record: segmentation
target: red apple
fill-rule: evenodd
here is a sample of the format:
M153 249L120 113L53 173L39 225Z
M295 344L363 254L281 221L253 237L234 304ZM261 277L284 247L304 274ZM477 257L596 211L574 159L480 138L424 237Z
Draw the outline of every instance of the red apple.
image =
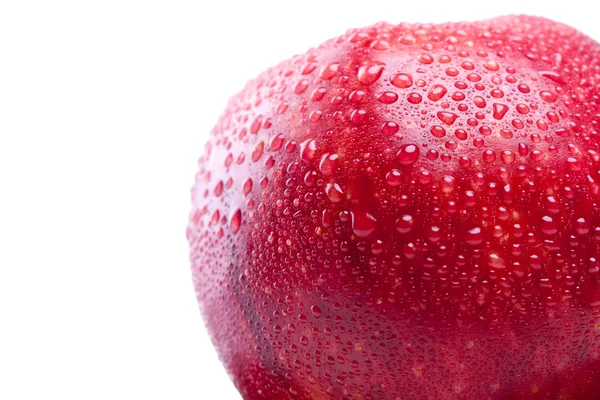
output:
M541 18L513 16L472 23L376 25L354 30L266 71L233 98L209 137L192 192L193 205L188 228L193 279L202 314L219 355L244 399L365 400L600 399L600 226L599 197L600 45L573 28Z

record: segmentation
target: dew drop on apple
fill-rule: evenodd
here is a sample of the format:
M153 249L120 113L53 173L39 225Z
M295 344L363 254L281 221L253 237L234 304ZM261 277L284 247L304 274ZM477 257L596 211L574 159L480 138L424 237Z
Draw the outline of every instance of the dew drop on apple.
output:
M399 125L395 122L391 121L387 121L382 125L381 130L382 133L387 136L392 136L396 134L399 130Z
M435 84L431 89L428 94L427 96L429 100L436 102L440 100L444 97L447 92L447 88L444 86L439 84Z
M402 182L402 176L401 172L397 169L393 169L387 173L385 178L388 185L394 187L400 186Z
M397 158L400 164L404 166L410 166L416 163L419 157L420 153L420 148L413 144L407 144L402 147L397 154Z
M566 160L566 165L568 170L574 172L580 171L582 169L582 165L580 161L573 157L568 157Z
M441 111L437 113L437 118L447 125L451 125L455 122L458 117L458 115L451 112Z
M328 176L332 174L336 171L337 167L338 159L339 158L337 154L331 154L327 153L322 156L319 166L319 169L323 175Z
M311 307L311 311L315 318L320 318L322 314L322 312L320 308L316 305L314 305Z
M432 226L428 229L427 233L427 237L429 241L433 243L437 243L441 238L442 236L441 229L437 226Z
M543 216L542 219L540 227L541 231L546 235L551 236L557 233L558 229L558 225L557 223L552 217L548 216Z
M590 229L590 223L584 218L578 218L575 223L575 228L578 235L583 236L588 234Z
M502 120L509 109L507 105L499 103L494 103L493 106L493 115L494 119L498 120Z
M251 191L253 186L253 182L251 178L249 178L244 182L243 189L244 196L247 196Z
M413 217L410 215L404 214L406 215L401 216L396 222L396 228L399 233L404 234L409 233L412 229L414 222Z
M336 183L328 183L325 188L325 192L327 196L331 202L336 203L340 202L343 198L344 197L344 193L341 187Z
M413 80L412 75L404 73L400 73L392 76L391 81L392 85L393 85L398 88L402 88L402 89L411 87L413 84Z
M301 144L300 149L301 154L301 158L304 162L308 163L312 162L315 158L317 149L316 148L316 141L313 139L308 139Z
M444 176L441 181L440 188L442 192L447 194L453 192L455 188L455 178L451 176Z
M252 153L251 158L252 162L256 162L262 157L264 150L264 142L261 141L256 145L254 150Z
M352 224L352 228L354 233L359 237L368 237L373 233L376 228L377 221L373 215L367 212L363 211L351 211Z
M232 214L230 218L230 221L229 226L233 234L236 234L239 230L241 226L242 218L241 211L240 209L236 209Z
M375 65L369 65L361 66L358 71L358 79L361 84L366 85L370 85L376 82L381 76L385 66L378 64Z
M480 227L474 227L467 232L466 239L465 238L466 243L472 246L476 246L481 244L483 241L483 233Z
M505 150L501 152L501 158L504 163L508 165L512 164L515 160L516 159L516 155L510 150Z
M540 95L540 98L546 102L552 103L556 101L557 99L556 93L555 95L554 93L547 91L541 91L539 95Z
M413 93L415 92L411 93L410 93L407 98L407 101L412 104L417 104L421 103L422 99L422 96L418 93Z

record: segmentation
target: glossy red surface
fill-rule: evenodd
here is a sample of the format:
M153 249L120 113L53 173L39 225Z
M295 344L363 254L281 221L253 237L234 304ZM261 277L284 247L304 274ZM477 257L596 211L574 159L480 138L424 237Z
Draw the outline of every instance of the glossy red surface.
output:
M434 25L384 24L351 31L263 73L231 100L207 143L192 192L193 204L188 231L193 277L201 311L222 360L244 399L365 399L369 400L466 399L600 399L600 293L598 253L600 243L598 123L600 118L598 100L600 45L572 28L537 17L506 17L481 22Z

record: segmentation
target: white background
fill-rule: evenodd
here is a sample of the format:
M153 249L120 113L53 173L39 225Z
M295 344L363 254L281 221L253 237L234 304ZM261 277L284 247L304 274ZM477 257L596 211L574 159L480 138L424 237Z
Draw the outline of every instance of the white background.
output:
M196 304L189 272L185 229L189 207L189 192L206 136L231 95L241 89L246 81L268 67L351 28L380 21L436 22L461 19L471 20L512 13L538 14L571 24L596 39L600 39L598 16L584 1L539 2L513 1L340 1L312 0L265 2L114 0L91 1L50 1L0 0L0 399L28 399L239 399L207 338Z

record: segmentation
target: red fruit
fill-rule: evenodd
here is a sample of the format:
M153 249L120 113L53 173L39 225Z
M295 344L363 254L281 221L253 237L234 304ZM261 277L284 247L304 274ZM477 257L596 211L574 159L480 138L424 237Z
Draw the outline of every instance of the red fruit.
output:
M351 31L262 74L233 99L210 136L192 192L193 204L188 232L194 282L204 319L226 368L245 399L361 399L365 400L430 399L599 399L600 387L600 221L599 198L600 45L572 28L540 18L520 16L478 22L435 25L381 24Z

